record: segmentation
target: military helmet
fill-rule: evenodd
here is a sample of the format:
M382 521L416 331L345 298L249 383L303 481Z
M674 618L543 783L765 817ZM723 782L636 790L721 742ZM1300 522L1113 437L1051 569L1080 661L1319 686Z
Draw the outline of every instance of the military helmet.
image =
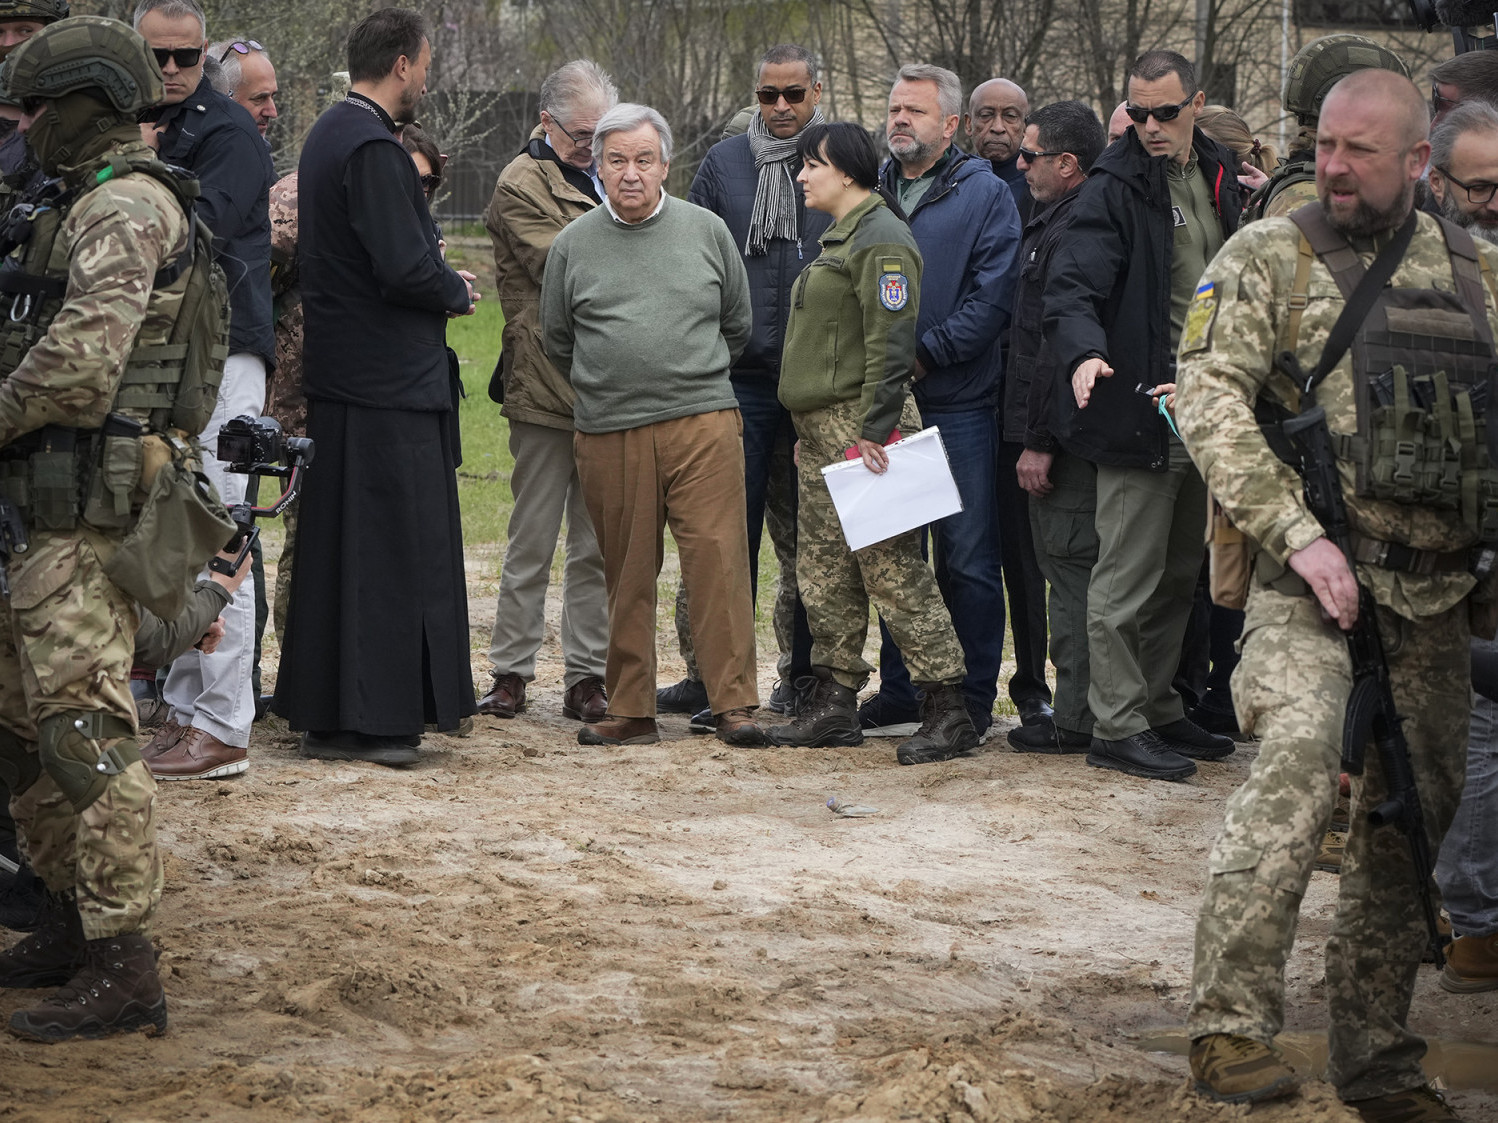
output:
M1286 76L1283 98L1284 110L1295 114L1302 126L1316 123L1326 95L1339 80L1358 70L1373 68L1393 71L1409 78L1409 70L1400 57L1387 48L1361 35L1342 33L1319 38L1304 46L1292 59Z
M11 20L31 20L49 22L68 18L70 11L68 0L0 0L0 21Z
M58 98L75 91L91 90L99 94L124 116L157 104L165 93L161 73L143 38L125 23L100 16L76 16L49 25L13 49L0 73L0 92L15 103L29 98Z

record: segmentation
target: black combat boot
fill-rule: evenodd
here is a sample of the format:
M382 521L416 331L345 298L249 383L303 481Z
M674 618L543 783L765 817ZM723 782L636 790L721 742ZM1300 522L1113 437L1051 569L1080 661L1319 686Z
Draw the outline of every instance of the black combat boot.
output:
M864 741L859 719L856 691L837 682L830 667L813 667L811 680L802 679L796 685L802 701L791 724L770 727L766 732L772 744L783 746L810 747L858 746Z
M79 1038L99 1038L126 1032L144 1031L152 1035L164 1032L167 1026L166 1000L156 969L154 949L149 938L139 932L87 941L85 965L57 992L33 1008L15 1012L10 1019L9 1030L20 1038L49 1043Z
M62 894L46 893L41 922L34 932L0 954L0 988L42 988L62 986L70 981L85 963L86 945L74 894L70 891Z
M978 735L964 702L959 684L923 683L918 685L924 692L922 703L923 723L915 735L897 748L897 759L900 764L907 765L944 761L971 750L978 745Z

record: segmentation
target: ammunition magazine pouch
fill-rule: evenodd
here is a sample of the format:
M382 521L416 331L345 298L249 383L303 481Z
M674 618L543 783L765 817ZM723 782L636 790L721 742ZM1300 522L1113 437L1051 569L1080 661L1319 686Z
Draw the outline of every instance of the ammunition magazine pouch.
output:
M50 716L39 723L39 753L41 765L71 804L75 813L82 813L102 795L110 779L142 759L130 723L119 717L97 711L86 712L70 711Z

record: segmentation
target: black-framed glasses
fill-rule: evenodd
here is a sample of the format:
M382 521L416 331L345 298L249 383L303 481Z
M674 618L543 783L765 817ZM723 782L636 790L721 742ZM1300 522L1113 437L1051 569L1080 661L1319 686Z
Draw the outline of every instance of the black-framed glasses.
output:
M1176 119L1182 110L1194 100L1195 93L1178 104L1153 107L1140 107L1132 105L1126 105L1126 114L1134 122L1138 124L1144 124L1152 114L1162 124Z
M594 138L594 133L588 132L574 134L556 118L552 117L552 121L577 148L591 148Z
M1033 163L1043 157L1054 157L1066 154L1062 151L1034 151L1022 147L1018 149L1018 155L1027 161L1027 163Z
M771 87L763 87L755 90L756 98L760 104L766 106L774 106L782 96L788 104L793 105L799 104L804 101L809 90L805 87L793 86L782 89Z
M180 71L195 68L201 60L203 52L201 48L152 48L152 53L159 68L165 68L168 62L174 62Z
M229 44L219 56L217 61L221 63L226 59L229 53L233 52L242 55L247 55L252 51L264 51L264 47L259 43L253 40L235 40Z
M1436 170L1452 183L1465 190L1468 200L1475 205L1484 205L1490 202L1498 191L1498 184L1488 183L1467 183L1454 176L1447 168L1436 166Z
M430 173L419 177L421 185L425 193L429 195L435 192L437 188L441 186L442 176L436 173Z

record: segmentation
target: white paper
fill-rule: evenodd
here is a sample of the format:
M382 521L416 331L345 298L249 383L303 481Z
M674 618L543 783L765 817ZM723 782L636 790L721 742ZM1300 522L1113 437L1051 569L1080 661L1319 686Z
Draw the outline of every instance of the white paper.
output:
M861 459L847 460L821 468L850 549L857 550L961 511L962 504L938 429L932 426L885 447L890 462L885 473L870 472Z

